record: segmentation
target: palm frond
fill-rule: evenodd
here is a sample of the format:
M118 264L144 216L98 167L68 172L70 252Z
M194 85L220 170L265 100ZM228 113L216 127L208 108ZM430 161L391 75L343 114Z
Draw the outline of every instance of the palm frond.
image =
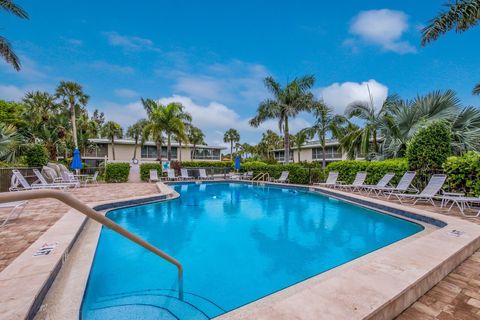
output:
M0 8L1 8L10 13L20 18L25 19L29 19L28 13L21 7L14 3L10 0L0 0Z
M11 46L11 45L7 39L1 36L0 37L0 53L3 57L6 62L13 66L13 67L16 71L20 71L21 67L21 65L20 61L18 57L13 50Z
M476 85L473 90L473 94L476 95L480 95L480 83Z

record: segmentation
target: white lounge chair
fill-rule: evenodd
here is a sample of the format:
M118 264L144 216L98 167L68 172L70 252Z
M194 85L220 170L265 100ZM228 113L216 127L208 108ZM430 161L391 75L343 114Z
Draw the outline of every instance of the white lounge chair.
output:
M396 187L390 187L386 186L382 187L371 187L370 189L378 196L382 194L387 195L389 199L390 197L392 192L399 193L405 193L409 191L414 191L412 192L419 193L418 189L413 186L412 183L416 175L416 172L412 171L407 171L402 177L398 183Z
M75 176L72 172L68 171L62 171L61 174L62 179L61 182L64 183L80 183L80 180L76 177Z
M7 208L12 208L12 209L8 215L4 220L0 226L1 229L15 214L17 219L23 211L28 201L18 201L16 202L0 203L0 209ZM16 210L19 209L21 210Z
M181 179L184 180L191 180L195 178L190 176L189 177L188 171L187 169L181 169Z
M85 178L85 180L84 181L86 187L88 183L97 184L98 184L98 183L97 179L99 175L99 171L95 171L94 175L93 176L89 176Z
M479 217L480 215L480 210L478 211L476 215L469 215L465 214L465 209L467 208L471 208L471 205L475 204L480 205L480 197L469 197L462 195L461 196L459 192L457 196L453 195L457 193L443 193L447 195L442 195L441 198L442 202L441 207L443 207L450 202L452 203L449 208L449 212L451 210L454 205L456 205L459 209L462 214L467 217Z
M167 177L165 179L169 181L173 181L178 180L178 177L175 176L175 172L174 169L168 169L167 172Z
M59 189L59 186L46 185L38 184L29 184L27 180L25 178L18 170L14 169L12 171L11 185L9 189L11 191L31 190L46 189ZM65 189L65 187L62 188Z
M416 194L397 193L393 192L390 194L394 196L402 203L402 199L404 200L409 199L413 199L415 200L413 204L415 204L419 201L425 201L430 203L435 206L433 199L442 188L447 176L443 174L434 174L430 179L426 187L420 193Z
M365 181L367 176L367 172L357 172L357 173L354 180L352 184L337 184L336 187L347 189L349 189L352 191L356 191L360 189L363 185Z
M382 188L387 187L387 186L393 178L395 175L395 173L389 172L391 173L386 173L377 183L376 185L363 185L359 188L362 190L364 190L368 192L369 195L374 189L375 188Z
M245 180L251 180L253 177L253 171L248 171L242 175L242 179Z
M214 178L210 176L210 178L207 174L205 169L199 169L199 179L206 180L210 180Z
M322 183L315 183L312 185L322 186L326 187L333 186L337 185L338 175L339 177L339 172L334 171L330 171L326 180L326 182Z
M158 172L156 169L150 169L149 172L149 182L157 182L159 181Z
M227 179L235 180L239 180L241 179L241 175L239 173L233 172L229 172L227 175Z
M62 183L64 182L58 183L48 183L44 176L41 173L38 169L33 169L33 171L38 180L38 184L51 187L53 188L64 189L71 187L75 188L80 186L79 182L70 182Z
M289 171L282 171L282 172L279 178L278 179L274 179L271 181L278 183L288 183L289 181L288 177L289 175Z

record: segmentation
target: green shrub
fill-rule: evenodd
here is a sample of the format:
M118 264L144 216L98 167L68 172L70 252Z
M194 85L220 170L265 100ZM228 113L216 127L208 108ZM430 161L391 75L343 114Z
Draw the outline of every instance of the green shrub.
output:
M106 165L105 174L105 181L109 183L112 183L127 182L130 170L130 164L128 163L109 163Z
M392 184L396 184L408 169L408 162L404 159L390 159L392 160L376 161L352 160L336 161L327 165L327 171L339 171L339 181L343 181L347 183L351 183L353 182L357 172L366 171L367 175L366 184L376 184L386 173L391 172L396 174L392 180Z
M255 177L260 173L264 172L268 173L271 178L276 179L280 177L282 171L289 171L289 182L296 184L308 184L311 182L316 182L323 181L324 177L323 171L320 169L312 169L303 167L302 165L296 164L281 165L281 164L270 165L263 162L250 162L242 164L241 170L243 172L249 171L253 171Z
M185 168L189 168L216 167L233 167L233 162L231 161L182 161L181 163L181 167Z
M447 182L448 186L451 191L463 192L469 195L476 196L480 196L480 153L474 152L468 152L460 157L455 156L449 157L443 165L443 167L447 175Z
M157 171L160 177L162 173L162 166L158 163L142 163L140 166L140 177L142 181L148 181L150 176L150 170L152 169L157 170Z
M452 153L451 142L451 130L449 126L442 122L436 122L422 129L420 129L407 146L406 157L407 157L410 169L416 171L421 174L430 174L435 173L442 169L443 164Z
M26 150L25 154L27 165L30 167L41 167L47 164L49 159L48 158L48 154L46 148L42 145L38 144L34 144L30 146Z

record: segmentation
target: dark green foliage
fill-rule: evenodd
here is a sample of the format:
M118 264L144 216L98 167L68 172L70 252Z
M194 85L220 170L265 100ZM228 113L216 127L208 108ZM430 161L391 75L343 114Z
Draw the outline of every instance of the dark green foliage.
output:
M106 165L105 176L105 181L109 183L112 183L127 182L130 170L130 164L128 163L109 163Z
M443 164L452 153L451 140L451 130L449 126L442 122L435 122L426 127L421 129L412 139L408 145L406 154L410 169L416 171L420 174L430 174L435 173L441 170Z
M241 171L244 172L249 171L253 171L254 176L262 172L267 172L271 178L276 179L280 177L282 171L289 171L289 179L290 183L299 184L308 184L311 182L319 182L324 180L324 175L323 170L319 169L314 169L306 168L301 165L297 164L279 165L269 165L262 162L251 162L249 163L242 164Z
M188 168L196 168L215 167L232 167L234 162L230 161L182 161L181 163L181 167Z
M30 146L29 146L26 151L25 153L26 161L29 167L40 167L46 165L48 162L48 154L46 148L42 145L38 144L34 144Z
M367 171L367 177L366 184L376 184L387 172L393 172L396 174L391 183L396 184L403 175L408 169L408 162L404 159L391 159L393 160L377 161L371 161L347 160L330 163L327 167L327 171L339 171L339 176L338 180L348 183L352 183L357 172L362 171Z
M443 166L445 171L448 176L447 181L448 186L451 191L463 192L469 195L476 196L480 196L480 153L473 152L469 152L460 157L449 157Z
M142 163L140 166L140 176L142 181L148 181L150 176L150 170L157 170L159 177L161 177L162 173L162 166L158 163Z

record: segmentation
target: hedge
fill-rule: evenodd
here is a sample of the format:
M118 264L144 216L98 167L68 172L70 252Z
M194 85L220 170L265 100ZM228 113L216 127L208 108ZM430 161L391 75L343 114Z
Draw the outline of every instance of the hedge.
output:
M127 182L130 170L130 164L128 163L109 163L106 165L105 174L105 181L109 183L112 183Z
M142 181L148 181L150 176L150 170L152 169L157 170L158 174L161 176L163 168L162 167L159 163L142 163L140 166L140 177Z
M396 184L408 169L408 162L404 159L390 159L392 160L376 161L348 160L333 162L327 165L327 171L339 171L339 176L338 180L348 183L352 183L355 177L357 172L366 171L367 175L366 184L376 184L387 172L393 172L397 175L392 179L392 184Z
M282 171L289 171L289 179L290 183L299 184L307 184L311 182L316 182L323 181L325 177L324 172L320 169L312 169L306 168L301 165L297 164L279 165L272 165L266 164L262 162L250 162L242 164L240 171L244 172L249 171L253 171L254 176L262 172L267 172L271 178L276 179L280 177Z
M206 167L233 167L233 162L231 161L182 161L181 163L181 167L188 168L196 168L201 167L199 168Z
M447 175L447 182L448 186L451 191L463 192L472 196L480 196L480 153L474 152L468 152L460 157L457 156L449 157L443 165L444 170Z

